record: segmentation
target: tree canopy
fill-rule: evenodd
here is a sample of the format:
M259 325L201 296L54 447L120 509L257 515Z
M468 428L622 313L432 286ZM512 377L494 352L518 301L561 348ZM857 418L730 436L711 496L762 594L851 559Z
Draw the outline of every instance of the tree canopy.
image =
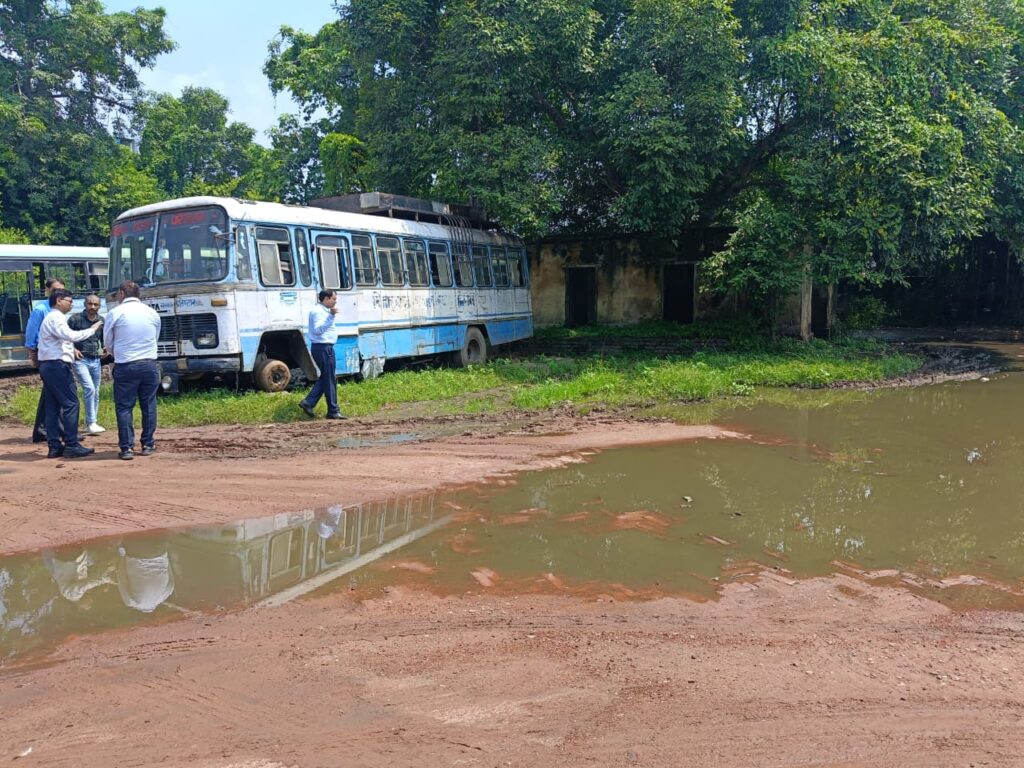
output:
M304 131L345 134L361 151L348 159L348 185L446 199L476 199L506 226L528 236L561 231L630 231L669 236L711 224L735 227L736 233L714 266L723 283L777 289L806 275L867 281L900 280L914 261L941 257L953 244L988 227L1022 243L1021 198L1021 5L1020 0L786 0L354 0L339 7L339 19L313 34L282 27L265 70L275 91L289 91L304 107Z
M22 230L35 242L94 242L97 236L90 223L94 213L87 201L118 160L117 136L124 134L142 94L137 71L152 64L158 56L174 47L163 32L164 10L158 9L106 14L100 0L8 0L0 3L0 202L4 224Z

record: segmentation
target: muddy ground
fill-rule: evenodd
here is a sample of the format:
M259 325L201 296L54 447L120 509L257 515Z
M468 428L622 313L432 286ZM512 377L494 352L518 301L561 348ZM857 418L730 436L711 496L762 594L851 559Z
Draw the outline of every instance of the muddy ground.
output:
M49 658L0 668L0 761L52 766L187 765L217 767L434 765L811 766L1024 766L1024 674L1021 613L956 611L905 591L873 585L848 574L803 581L770 572L753 583L729 585L710 603L665 594L646 601L623 601L611 584L607 594L509 595L467 580L466 592L449 596L403 587L317 595L281 606L205 615L187 614L174 623L72 639ZM98 457L77 461L46 461L44 448L26 443L24 425L0 425L0 552L7 553L90 537L252 516L497 479L509 482L519 471L578 460L606 446L731 436L716 428L633 421L625 416L556 414L503 420L378 421L160 430L157 455L120 463L112 433L90 439ZM977 372L932 370L929 376L971 376Z

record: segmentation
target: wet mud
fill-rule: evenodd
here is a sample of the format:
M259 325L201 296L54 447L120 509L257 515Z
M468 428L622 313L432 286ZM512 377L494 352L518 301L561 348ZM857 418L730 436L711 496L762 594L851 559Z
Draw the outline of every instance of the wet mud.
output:
M513 419L497 425L458 419L437 422L168 430L151 461L46 464L23 440L23 427L0 427L0 548L32 573L12 580L13 560L4 562L4 610L22 607L21 628L52 622L63 628L0 667L0 759L29 758L43 765L182 764L219 767L350 765L784 765L903 766L1018 765L1023 734L1020 594L1022 569L1016 537L1019 457L1016 379L996 377L890 394L873 392L821 406L743 405L717 426L686 427L605 416ZM104 607L109 620L77 626L68 617ZM140 532L169 528L156 545ZM240 574L219 587L211 572Z

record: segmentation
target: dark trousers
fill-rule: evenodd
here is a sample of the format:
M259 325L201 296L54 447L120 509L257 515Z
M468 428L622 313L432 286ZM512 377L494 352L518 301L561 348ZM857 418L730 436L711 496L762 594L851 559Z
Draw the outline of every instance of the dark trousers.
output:
M336 367L335 351L334 346L329 344L313 343L311 347L311 355L319 370L319 377L303 401L310 409L315 408L322 396L327 400L328 415L336 415L340 413L337 398Z
M63 444L71 448L80 445L78 437L79 403L76 383L71 364L57 360L39 362L39 370L44 382L43 393L45 400L45 416L47 440L50 449L60 449L63 435Z
M113 392L118 434L119 447L121 451L134 448L135 436L133 421L133 411L136 401L140 407L142 424L141 447L154 446L154 440L157 423L157 410L156 399L161 377L158 363L154 359L124 363L117 363L113 369Z
M36 413L33 438L37 432L38 434L45 435L46 429L46 403L45 382L40 390ZM39 374L42 381L42 373L39 369Z

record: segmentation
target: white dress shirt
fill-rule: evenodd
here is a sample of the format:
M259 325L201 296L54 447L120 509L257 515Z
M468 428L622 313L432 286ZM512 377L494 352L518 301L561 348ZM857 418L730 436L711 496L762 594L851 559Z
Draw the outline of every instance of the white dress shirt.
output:
M93 335L98 330L95 326L79 331L72 330L67 324L67 316L61 311L55 308L46 315L40 327L37 351L39 361L55 361L62 360L68 363L74 363L74 343L85 340Z
M108 352L113 354L115 364L157 359L157 340L160 332L161 322L159 315L150 307L133 296L125 299L107 314L104 326L104 346Z

